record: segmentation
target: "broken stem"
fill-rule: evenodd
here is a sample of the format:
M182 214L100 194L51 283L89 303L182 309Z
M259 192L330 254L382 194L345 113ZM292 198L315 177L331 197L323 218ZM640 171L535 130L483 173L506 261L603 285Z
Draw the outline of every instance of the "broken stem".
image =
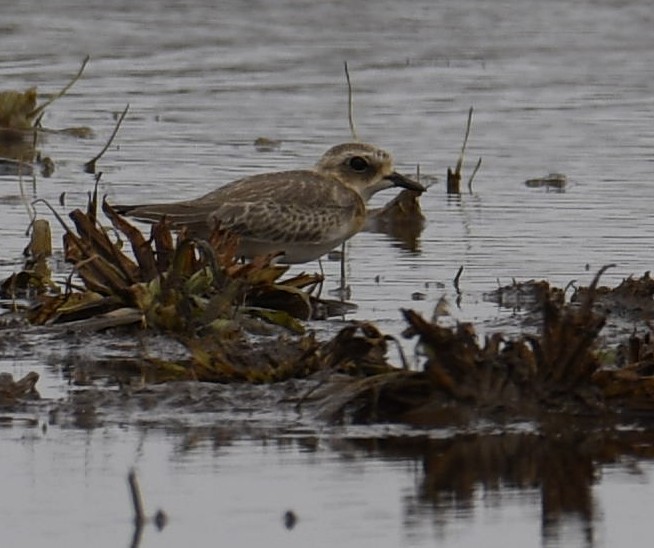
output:
M385 335L384 338L385 340L395 342L402 365L403 370L407 371L409 370L409 366L407 361L406 356L400 343L397 338L391 335Z
M455 169L455 173L460 175L463 161L466 148L470 132L473 111L473 107L470 107L467 121L466 130L461 150L460 156Z
M346 280L345 256L346 252L346 244L345 240L342 244L341 253L340 269L341 283L341 290L343 291L345 290Z
M142 527L146 520L142 498L135 470L131 469L128 475L128 482L134 510L134 523L137 528Z
M97 161L101 158L111 145L126 115L129 109L130 104L127 104L125 108L121 114L115 127L108 141L99 154L85 164L84 167L85 172L90 173L95 173L95 165Z
M472 184L473 180L477 173L480 167L482 162L482 158L480 157L468 181L468 189L470 194L472 194Z
M69 83L58 93L53 96L43 104L39 106L28 114L28 118L32 118L38 114L42 113L46 108L56 100L64 95L77 81L81 76L90 58L91 57L87 55L83 61L81 66L77 73Z
M19 186L21 199L26 209L30 222L26 232L29 232L31 226L36 218L36 213L32 204L29 202L25 192L23 181L22 170L22 166L23 164L21 160L21 164L19 166Z
M457 294L461 294L460 287L459 285L460 279L464 269L463 264L459 269L453 281L453 284L457 293Z
M87 214L92 222L95 222L97 218L98 188L99 182L102 176L102 171L101 173L96 174L94 188L93 192L89 196L89 200Z
M32 207L33 206L38 203L43 203L54 215L57 220L63 228L67 233L72 233L71 229L67 225L61 216L52 206L47 200L39 198L31 202Z
M346 78L348 89L348 117L349 125L352 136L355 141L359 141L359 140L354 123L353 112L353 94L349 71L347 61L345 61L344 66Z

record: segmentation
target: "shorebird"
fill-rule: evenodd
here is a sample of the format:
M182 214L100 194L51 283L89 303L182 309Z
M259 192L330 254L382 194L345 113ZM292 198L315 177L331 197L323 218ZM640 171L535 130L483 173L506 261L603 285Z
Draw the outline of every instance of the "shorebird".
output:
M318 259L364 228L366 216L366 203L376 192L395 186L422 192L426 189L417 182L394 171L392 158L389 153L372 145L361 143L347 143L332 147L322 156L313 169L265 173L236 180L196 199L164 204L115 206L116 211L146 222L156 222L165 217L174 229L186 226L193 236L206 237L217 223L239 236L238 255L246 258L273 253L283 253L279 260L286 263L303 263Z

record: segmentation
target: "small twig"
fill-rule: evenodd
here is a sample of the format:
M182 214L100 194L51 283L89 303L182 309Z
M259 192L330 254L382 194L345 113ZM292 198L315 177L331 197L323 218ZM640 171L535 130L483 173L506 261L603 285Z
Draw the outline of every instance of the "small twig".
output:
M396 344L397 348L402 364L402 368L405 370L409 370L409 366L405 354L401 345L397 338L391 335L385 335L383 340L392 341Z
M474 109L470 107L468 115L465 134L459 157L454 172L448 167L447 176L447 194L460 194L461 172L466 148L470 133L473 113ZM472 181L481 164L481 159L480 159L468 182L468 188L471 194L472 192Z
M592 282L588 289L585 302L582 305L581 310L581 314L586 316L590 316L592 309L593 302L595 298L598 283L602 275L609 269L613 268L618 266L614 263L603 265L594 277Z
M38 114L42 114L45 109L56 100L64 95L77 81L81 76L90 58L91 57L87 55L83 61L81 66L77 73L69 83L58 93L51 97L51 98L41 105L40 105L28 114L28 118L32 118ZM37 121L37 123L40 122L40 117Z
M462 275L464 269L463 264L459 269L455 277L453 282L456 292L457 296L455 301L457 308L461 309L462 293L459 284L461 275Z
M460 175L466 147L468 141L471 128L472 117L473 111L473 107L470 107L467 121L466 130L461 150L460 156L457 163L456 167L455 172Z
M22 159L19 168L19 186L21 199L26 209L30 222L26 233L28 233L30 228L32 224L36 218L36 213L33 205L29 202L25 193L22 174L22 164L23 166Z
M129 109L129 105L128 103L120 116L116 125L108 141L99 154L89 161L84 165L84 172L94 174L96 167L96 162L101 158L111 145L126 115Z
M39 198L31 202L32 207L33 206L38 203L43 203L53 213L55 217L63 228L67 233L72 233L71 229L67 225L61 216L47 200Z
M44 113L42 112L33 124L32 129L32 148L35 152L37 147L38 141L38 131Z
M353 139L356 141L360 141L355 127L353 113L353 92L350 77L347 61L345 61L344 66L346 78L348 89L348 117L349 125Z
M144 510L142 498L135 470L131 469L128 475L128 482L134 510L134 522L136 527L142 527L146 520L146 516Z
M318 263L320 271L320 275L322 279L319 284L318 287L318 292L316 296L316 299L320 299L322 293L325 277L324 269L323 267L322 260L323 259L319 258Z
M128 474L128 483L134 509L134 532L131 545L134 548L139 547L143 526L147 523L148 519L145 514L142 497L135 470L131 468ZM159 508L151 519L159 531L163 530L167 523L168 519L167 514Z
M42 128L41 122L46 112L42 111L32 125L32 134L33 132L32 139L33 148L35 151L38 143L39 133L45 130Z
M75 288L75 284L72 283L73 275L74 277L74 272L69 272L71 273L67 276L64 288L64 296L67 300L72 293Z
M345 264L346 244L345 240L342 244L341 253L340 269L341 281L341 289L344 294L346 282L346 271Z
M566 285L563 290L563 295L565 296L568 290L568 289L572 288L573 290L573 296L577 289L575 285L578 281L575 279L571 279Z
M460 280L462 274L464 269L463 264L459 269L453 281L453 284L458 295L462 294L461 293L459 284Z
M482 158L480 157L468 181L468 189L470 194L472 194L472 182L480 167L482 162Z
M88 209L87 213L91 221L95 222L97 218L97 208L98 200L97 202L98 192L98 188L99 182L102 176L102 172L96 173L94 188L93 192L89 196L89 200Z

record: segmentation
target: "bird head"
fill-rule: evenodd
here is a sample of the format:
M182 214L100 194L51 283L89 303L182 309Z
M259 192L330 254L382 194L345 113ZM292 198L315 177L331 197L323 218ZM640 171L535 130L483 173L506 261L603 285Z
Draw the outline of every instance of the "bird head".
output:
M366 202L377 192L395 186L422 192L426 189L419 183L394 171L393 160L389 153L372 145L361 143L345 143L331 148L323 155L316 165L316 170L323 175L335 178L342 183L358 192Z

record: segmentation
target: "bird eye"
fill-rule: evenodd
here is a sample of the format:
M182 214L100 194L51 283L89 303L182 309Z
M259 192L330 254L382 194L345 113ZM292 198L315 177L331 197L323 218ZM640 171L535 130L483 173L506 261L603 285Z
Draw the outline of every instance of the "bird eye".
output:
M368 164L367 160L362 157L358 156L353 156L349 161L349 166L356 172L364 172L368 168Z

